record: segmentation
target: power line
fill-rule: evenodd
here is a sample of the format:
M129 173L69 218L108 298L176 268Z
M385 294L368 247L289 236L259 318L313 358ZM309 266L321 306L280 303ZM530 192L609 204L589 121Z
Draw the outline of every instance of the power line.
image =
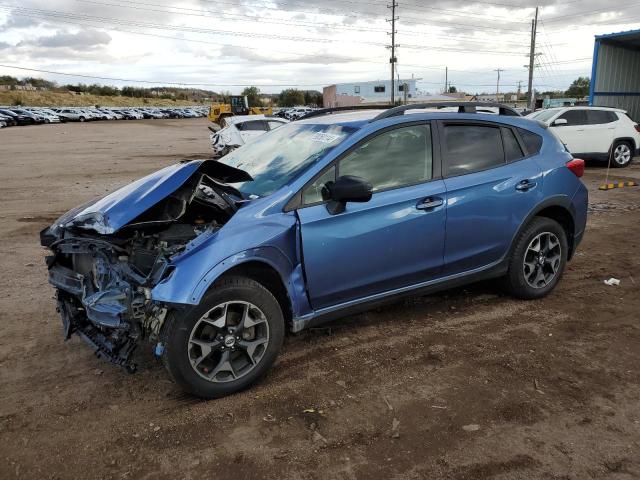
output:
M236 36L252 38L262 38L275 40L299 41L325 43L341 43L340 39L311 37L290 36L252 32L242 32L230 30L222 30L151 23L107 17L101 17L83 14L78 14L49 10L26 8L0 5L0 9L13 9L14 14L30 17L53 19L59 21L80 20L99 23L95 28L104 28L105 23L157 30L165 30L201 34L210 34L226 36ZM404 48L421 50L426 48L443 51L466 53L475 53L489 55L510 55L519 56L521 53L511 51L485 50L478 52L471 50L439 46L433 46L418 44L405 44ZM384 43L350 40L350 43L355 43L374 46L384 46Z
M103 80L159 85L166 84L170 85L193 86L226 87L243 87L248 86L271 87L304 87L319 86L320 84L260 84L250 83L252 84L222 83L195 83L161 80L163 81L151 80L140 80L90 75L70 73L55 71L22 67L12 65L0 64L0 67L14 69L43 73L65 76Z
M168 13L177 15L206 18L220 18L221 14L225 18L241 21L246 18L248 22L249 20L264 23L316 28L323 27L339 30L369 32L385 32L385 29L379 28L348 26L337 24L298 21L292 22L280 19L255 15L248 15L189 8L185 7L175 7L143 2L139 2L135 5L126 5L93 0L74 0L78 2L89 4L131 9L142 11L148 11L162 13ZM448 35L444 39L441 34L437 34L412 30L403 30L403 34L409 34L412 36L431 37L435 36L442 40L467 40L484 42L488 43L493 41L489 39L480 39L470 36L454 36ZM154 8L144 8L149 6L173 9L179 9L180 11L167 10ZM521 45L520 43L508 42L501 40L501 44L516 45Z

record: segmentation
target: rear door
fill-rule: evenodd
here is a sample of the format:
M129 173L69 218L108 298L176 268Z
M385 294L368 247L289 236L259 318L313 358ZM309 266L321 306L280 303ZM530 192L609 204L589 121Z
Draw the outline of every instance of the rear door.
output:
M529 213L543 198L542 173L535 160L537 151L528 151L517 129L488 122L444 122L439 123L442 151L444 180L447 191L447 212L445 250L445 274L450 275L474 271L498 263L506 253L516 232ZM528 132L541 140L536 134Z
M619 120L615 112L603 110L585 110L586 115L585 136L585 149L582 153L608 153L614 139L615 131Z
M302 207L297 210L301 226L303 264L312 306L318 309L420 283L437 277L441 272L443 264L446 197L444 183L441 178L437 151L434 155L431 124L424 122L415 122L385 130L362 141L305 187L302 193ZM374 189L372 199L365 203L347 203L345 212L333 215L328 212L322 195L324 185L342 175L355 175L371 182Z
M558 136L572 154L586 153L591 152L590 148L590 144L585 133L587 121L586 111L581 109L571 109L566 111L554 120L550 128L552 128L554 133ZM566 120L567 124L554 126L554 122L560 119Z

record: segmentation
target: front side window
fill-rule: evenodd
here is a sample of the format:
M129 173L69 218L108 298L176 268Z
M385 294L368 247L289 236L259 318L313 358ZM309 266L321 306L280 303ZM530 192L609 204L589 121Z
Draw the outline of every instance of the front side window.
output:
M432 166L433 162L431 133L430 124L403 127L388 131L367 140L340 161L338 171L340 176L351 175L360 177L372 183L374 192L376 191L424 182L432 179Z
M235 183L234 185L246 198L261 197L271 194L281 187L292 181L314 163L322 158L354 132L355 128L333 125L315 125L291 123L260 136L223 157L219 161L247 172L252 177L254 181Z
M327 196L326 184L331 181L335 181L336 177L336 169L334 164L304 189L302 195L302 205L309 205L321 202L327 200L326 196Z
M375 86L374 88L374 92L379 93L384 93L385 91L385 86Z
M567 126L575 126L586 125L587 121L586 112L583 110L568 110L559 117L557 118L567 120Z
M477 125L444 125L444 143L447 166L448 176L456 176L484 170L506 164L505 160L500 129L497 127Z

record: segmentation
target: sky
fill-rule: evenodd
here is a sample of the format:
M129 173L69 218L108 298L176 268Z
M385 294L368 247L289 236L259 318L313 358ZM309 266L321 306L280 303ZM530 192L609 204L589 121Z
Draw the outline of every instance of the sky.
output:
M160 85L185 86L238 93L246 86L255 85L264 93L276 93L285 88L320 89L327 84L389 79L390 0L32 0L0 0L0 75L35 76L63 83L94 83L143 86ZM517 90L519 81L526 92L532 19L535 13L535 2L522 0L469 1L439 0L397 0L396 17L397 69L401 78L419 78L418 86L423 92L440 93L444 88L446 66L449 70L449 79L459 90L479 94L496 92L497 69L501 69L500 92ZM540 0L538 39L534 87L539 90L565 90L576 77L590 74L594 35L640 28L640 2L601 0ZM12 68L44 70L50 73Z

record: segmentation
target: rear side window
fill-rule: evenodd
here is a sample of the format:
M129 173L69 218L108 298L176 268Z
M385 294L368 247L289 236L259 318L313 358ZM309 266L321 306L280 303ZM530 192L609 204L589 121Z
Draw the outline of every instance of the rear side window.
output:
M507 162L512 162L520 159L524 157L522 149L512 130L508 128L502 128L502 133L505 156Z
M524 129L518 128L518 132L524 143L527 150L527 155L534 155L538 154L541 149L543 141L541 136L529 131Z
M473 125L445 125L444 130L444 143L447 166L447 172L449 176L456 176L484 170L505 164L505 159L500 128L496 127Z
M598 110L586 110L587 120L587 124L591 125L612 123L618 120L617 116L614 112L610 111Z

